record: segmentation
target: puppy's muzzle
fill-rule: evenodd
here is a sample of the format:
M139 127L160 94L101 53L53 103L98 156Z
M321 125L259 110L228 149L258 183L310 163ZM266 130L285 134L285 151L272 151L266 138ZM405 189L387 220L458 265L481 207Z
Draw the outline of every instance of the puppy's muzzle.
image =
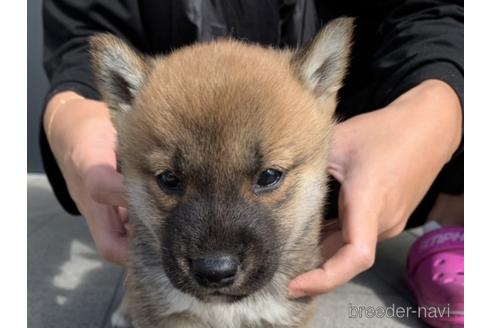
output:
M202 286L208 288L221 288L232 284L236 278L239 270L240 262L237 256L229 254L212 254L190 260L190 270L196 282Z

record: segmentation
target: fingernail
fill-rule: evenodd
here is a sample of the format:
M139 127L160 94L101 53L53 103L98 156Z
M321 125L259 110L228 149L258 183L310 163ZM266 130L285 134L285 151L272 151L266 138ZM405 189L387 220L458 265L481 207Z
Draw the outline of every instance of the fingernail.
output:
M298 298L303 297L307 295L304 291L300 290L289 290L289 298Z

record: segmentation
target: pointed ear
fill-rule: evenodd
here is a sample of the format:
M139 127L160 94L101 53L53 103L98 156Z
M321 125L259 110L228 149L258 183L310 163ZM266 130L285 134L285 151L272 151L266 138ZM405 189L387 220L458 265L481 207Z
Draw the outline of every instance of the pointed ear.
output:
M335 19L322 29L310 43L303 48L296 51L291 58L291 64L295 73L304 85L318 98L322 100L326 100L335 96L337 92L341 87L349 62L350 50L352 41L353 25L354 19L345 17Z
M144 56L128 45L120 39L110 34L97 34L89 39L93 70L95 76L96 82L105 102L112 111L113 116L118 116L118 114L128 111L132 108L132 104L135 97L143 85L147 77L149 68Z

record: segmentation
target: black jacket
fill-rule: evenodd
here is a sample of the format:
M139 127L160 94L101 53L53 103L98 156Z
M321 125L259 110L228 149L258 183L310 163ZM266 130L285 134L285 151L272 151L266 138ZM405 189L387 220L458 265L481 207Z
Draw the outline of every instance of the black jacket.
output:
M376 1L358 0L196 0L124 1L104 0L45 0L43 8L44 26L44 66L51 84L47 99L59 91L74 90L86 98L100 99L90 69L87 40L90 35L103 31L112 33L128 41L145 54L164 54L173 49L198 41L210 40L217 37L228 36L262 44L283 47L298 47L310 40L323 25L335 17L344 16L356 17L355 39L351 64L344 88L340 92L340 101L337 111L339 117L343 119L385 106L404 92L427 79L438 79L448 83L457 93L463 106L463 41L464 35L463 20L464 16L463 1L413 0L382 0ZM59 201L67 211L73 214L79 213L70 196L42 129L40 139L45 170Z

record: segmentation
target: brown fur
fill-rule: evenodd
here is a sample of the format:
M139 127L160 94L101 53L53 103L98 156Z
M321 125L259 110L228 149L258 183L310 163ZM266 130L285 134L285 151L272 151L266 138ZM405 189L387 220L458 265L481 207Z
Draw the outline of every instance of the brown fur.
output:
M118 153L129 195L129 215L135 230L129 267L129 291L130 312L136 327L300 327L305 325L313 304L311 299L287 300L287 283L295 276L320 264L321 257L317 246L326 191L328 151L336 102L336 93L341 86L348 60L352 19L338 19L327 28L307 47L294 53L230 40L224 40L186 47L164 57L146 58L112 36L102 35L91 39L95 73L104 98L113 112L113 118L118 134ZM248 293L248 297L234 303L217 302L204 296L203 303L175 288L176 284L185 283L178 274L171 285L162 269L163 236L169 236L170 214L183 204L194 201L194 197L204 197L216 203L218 213L228 212L227 204L249 211L264 209L265 218L272 223L257 233L270 233L276 248L277 269L264 285L252 291L239 283L231 291ZM247 311L266 305L261 303L267 296L281 304L288 314L275 319L251 319L254 315L223 317L217 313L242 307ZM186 190L180 195L165 194L154 180L157 173L178 169L185 174ZM260 171L272 167L285 173L282 183L273 191L257 192L252 188ZM256 250L248 250L250 254L241 265L246 273L237 280L247 279L246 275L262 261ZM234 213L229 213L216 223L228 229ZM187 272L187 262L182 258L176 258L176 270ZM211 312L211 316L199 317L196 308ZM182 311L174 309L180 301L187 304ZM229 238L225 232L217 238Z

